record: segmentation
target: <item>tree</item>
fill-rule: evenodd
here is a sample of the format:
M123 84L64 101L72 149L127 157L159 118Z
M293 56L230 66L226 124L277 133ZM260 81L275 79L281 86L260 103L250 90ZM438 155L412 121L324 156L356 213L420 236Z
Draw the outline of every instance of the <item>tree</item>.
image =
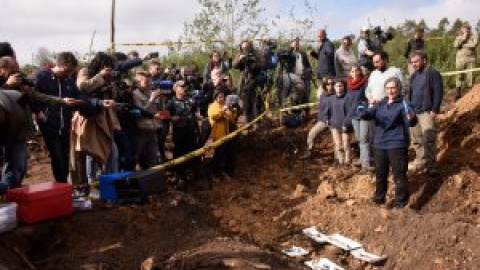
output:
M429 28L426 23L424 19L421 19L418 23L416 28L420 28L424 29L425 32L429 32L430 29Z
M457 35L459 32L464 22L461 19L457 18L452 25L451 29L448 32L449 35Z
M440 35L442 35L446 34L447 30L447 28L450 24L449 19L445 17L441 19L438 24L437 30Z
M404 36L411 36L417 27L417 24L415 20L410 20L406 19L405 21L400 28L400 29Z
M261 5L261 0L197 0L201 6L201 10L195 15L193 21L184 23L184 34L186 38L200 40L206 43L207 46L211 46L218 41L224 45L229 45L232 49L237 42L239 37L243 39L254 39L266 33L266 23L262 21L261 16L266 9Z

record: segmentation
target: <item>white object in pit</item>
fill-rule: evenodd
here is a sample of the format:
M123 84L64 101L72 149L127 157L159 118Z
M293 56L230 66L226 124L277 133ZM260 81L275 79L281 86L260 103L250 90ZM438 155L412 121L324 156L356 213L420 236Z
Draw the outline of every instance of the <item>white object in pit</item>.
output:
M362 247L362 244L358 242L341 235L339 233L328 236L328 242L344 250L349 251L357 249Z
M310 238L316 242L322 244L328 242L328 236L318 231L315 226L310 227L305 229L303 229L303 233Z
M293 257L299 257L307 255L309 252L301 247L293 246L291 248L281 251L288 256Z
M345 269L341 267L326 258L319 258L321 259L316 259L308 261L305 262L305 264L313 270L343 270Z
M362 248L361 248L359 249L358 249L351 251L352 256L360 260L365 261L369 263L376 263L382 261L386 259L386 256L380 256L370 253L366 251Z

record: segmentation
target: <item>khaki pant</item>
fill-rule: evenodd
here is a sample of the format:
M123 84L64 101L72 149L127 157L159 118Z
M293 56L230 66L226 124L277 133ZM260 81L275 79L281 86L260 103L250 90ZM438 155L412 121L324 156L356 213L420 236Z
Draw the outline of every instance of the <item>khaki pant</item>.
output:
M429 112L425 112L417 115L418 123L415 127L410 128L410 131L412 143L412 147L415 151L416 155L415 159L413 162L414 165L425 166L429 169L436 169L436 129L435 120L431 117Z
M328 127L323 121L317 121L315 125L311 128L308 134L307 140L307 144L308 150L312 150L314 145L314 141L315 139L318 135L320 133Z
M456 87L459 88L466 87L464 86L469 87L469 88L473 86L473 75L473 72L463 73L457 75L456 80ZM474 68L476 60L471 58L457 58L456 61L456 70L460 71L463 70Z
M340 164L346 164L350 163L351 159L350 148L349 142L350 136L348 133L337 130L332 128L331 131L334 144L334 150L335 160ZM342 150L343 147L343 152Z

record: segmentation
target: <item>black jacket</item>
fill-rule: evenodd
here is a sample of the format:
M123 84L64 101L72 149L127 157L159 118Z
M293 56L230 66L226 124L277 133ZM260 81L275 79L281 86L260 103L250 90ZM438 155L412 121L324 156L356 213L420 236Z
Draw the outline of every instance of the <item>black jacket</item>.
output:
M443 99L443 79L440 73L436 70L432 68L428 67L423 71L426 72L426 83L423 87L412 89L412 83L419 71L415 71L410 78L410 86L408 96L408 100L411 101L413 91L422 91L424 95L423 100L423 108L413 108L417 111L431 111L435 113L439 113L441 104Z
M294 51L291 51L291 57L287 63L286 68L288 73L295 73L296 60L295 56ZM304 73L307 69L311 69L311 65L307 55L304 51L300 51L295 53L300 53L300 54L302 58L302 64L304 69ZM304 74L300 74L298 75L302 75Z
M330 40L326 38L322 43L317 52L312 52L311 55L313 58L318 59L317 77L322 78L326 76L330 76L335 77L336 73L335 72L335 67L334 60L335 48L333 44Z
M409 59L410 54L415 51L419 50L423 51L425 50L425 46L424 39L413 39L413 38L409 40L407 44L405 54L404 53L405 58Z

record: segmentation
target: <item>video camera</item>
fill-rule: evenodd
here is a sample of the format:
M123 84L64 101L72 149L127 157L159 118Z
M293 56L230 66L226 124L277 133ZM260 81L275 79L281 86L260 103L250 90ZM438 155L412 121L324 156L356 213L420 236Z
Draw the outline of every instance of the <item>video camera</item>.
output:
M170 80L152 80L151 85L153 89L157 89L160 90L161 95L167 97L167 99L171 99L169 98L173 97L173 82Z
M184 79L187 86L192 86L195 88L200 88L203 83L203 77L197 74L195 75L187 75Z
M372 32L377 38L380 43L380 44L384 44L393 39L394 37L394 33L391 31L385 31L379 26L377 26L372 29Z
M225 105L231 110L235 113L240 114L241 114L242 110L241 106L240 105L240 98L238 95L234 94L230 94L229 96L228 94L225 100Z
M292 60L294 57L291 50L282 50L277 53L277 56L280 62L283 64Z
M264 44L272 51L277 49L278 45L277 41L272 39L271 39L264 41Z
M27 75L23 73L18 73L20 74L21 82L22 85L28 86L32 88L34 88L36 85L35 81L27 77Z
M254 53L250 52L245 55L245 57L241 60L246 64L251 64L256 62L257 60Z

